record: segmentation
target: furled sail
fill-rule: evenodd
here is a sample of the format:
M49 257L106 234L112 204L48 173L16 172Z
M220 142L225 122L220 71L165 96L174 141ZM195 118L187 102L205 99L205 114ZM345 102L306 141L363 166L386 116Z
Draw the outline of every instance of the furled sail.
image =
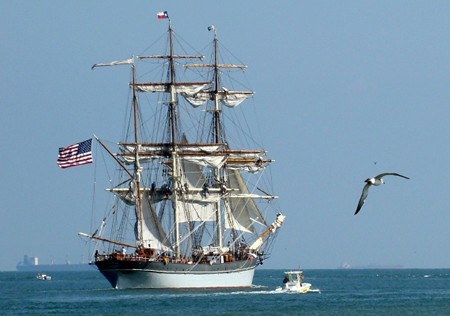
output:
M222 162L224 158L215 156L210 159L205 156L200 156L203 158L194 158L197 156L204 154L215 154L220 152L224 148L224 144L179 144L179 155L189 157L194 162L198 160L198 164L203 165L207 164L212 165L218 165ZM138 153L139 161L143 162L158 158L169 156L172 151L172 147L171 144L165 143L159 144L138 144ZM118 155L126 164L130 164L134 163L136 155L136 145L131 143L120 143L119 146L120 153Z
M230 153L227 157L226 164L228 169L233 169L255 173L264 168L266 164L271 162L271 160L262 158L266 155L264 151L244 152L236 152Z
M203 89L208 85L208 82L201 82L197 83L185 82L187 83L180 82L175 83L141 83L129 84L132 86L139 92L163 92L170 93L171 85L173 88L175 93L182 93L188 95L194 95Z
M134 193L134 186L133 181L130 181L129 188L114 188L109 190L119 197L124 203L131 206L136 204L136 197Z
M231 91L223 88L223 90L217 92L218 100L224 105L231 108L235 107L254 94L252 91ZM214 100L214 92L207 90L203 90L205 91L200 91L194 94L184 93L184 92L180 94L193 106L196 107L200 106L204 104L210 100Z
M225 156L185 156L184 160L200 166L208 166L214 168L218 168L222 166L225 161Z
M220 99L221 103L228 107L232 108L237 106L241 103L246 99L254 94L253 92L249 91L229 91L225 90L225 92L221 94L221 98Z
M211 100L212 96L211 92L204 91L200 91L195 94L191 95L184 93L181 94L185 99L187 101L194 107L198 107L205 104L210 100Z

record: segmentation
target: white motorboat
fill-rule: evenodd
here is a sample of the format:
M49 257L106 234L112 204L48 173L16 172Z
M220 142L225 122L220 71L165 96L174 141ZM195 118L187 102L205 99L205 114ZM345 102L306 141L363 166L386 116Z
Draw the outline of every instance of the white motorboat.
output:
M302 293L319 292L319 290L317 290L311 289L312 284L303 282L304 276L302 271L296 270L298 271L291 271L285 272L285 276L283 280L283 286L276 289L276 291L285 292Z

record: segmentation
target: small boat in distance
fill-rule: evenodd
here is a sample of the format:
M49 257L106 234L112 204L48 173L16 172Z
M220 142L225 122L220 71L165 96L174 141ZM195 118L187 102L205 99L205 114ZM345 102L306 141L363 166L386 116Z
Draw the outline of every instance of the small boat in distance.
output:
M316 293L321 292L317 289L311 289L312 284L303 282L304 276L302 271L299 270L295 271L291 271L285 272L285 276L283 280L283 286L276 289L276 291L282 292L293 293L309 293L314 292Z
M44 274L38 273L36 276L36 277L38 280L42 280L46 281L51 280L51 276Z

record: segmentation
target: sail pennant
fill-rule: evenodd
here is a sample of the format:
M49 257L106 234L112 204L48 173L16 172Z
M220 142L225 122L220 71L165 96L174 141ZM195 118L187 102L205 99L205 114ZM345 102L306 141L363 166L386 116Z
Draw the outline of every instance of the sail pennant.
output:
M134 64L134 58L130 58L130 59L115 61L114 61L107 63L97 63L92 66L91 69L93 69L97 67L115 66L120 65L127 65Z

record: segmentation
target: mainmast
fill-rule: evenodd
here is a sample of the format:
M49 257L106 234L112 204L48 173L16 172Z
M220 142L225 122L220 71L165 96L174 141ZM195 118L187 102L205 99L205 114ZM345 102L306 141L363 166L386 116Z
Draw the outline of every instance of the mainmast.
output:
M169 51L168 55L163 55L141 56L137 58L142 59L152 58L161 59L166 59L168 62L168 74L166 82L148 83L135 83L133 84L139 92L165 92L169 94L168 107L168 131L170 135L167 145L171 148L168 156L172 167L172 179L171 184L172 188L172 192L179 192L181 189L181 163L179 154L178 131L177 129L178 123L177 107L178 103L177 94L189 90L196 91L207 85L209 82L177 82L176 73L176 59L191 59L195 58L202 59L202 56L196 56L176 55L174 51L174 44L173 39L174 35L170 18L169 19L168 33L169 43ZM180 239L179 198L176 193L171 195L172 201L172 205L174 217L174 227L173 234L175 255L180 257Z
M169 20L169 65L170 87L169 116L169 123L171 127L171 138L172 150L171 154L172 166L172 186L175 190L172 191L177 192L176 187L180 182L180 174L178 165L179 161L177 150L177 136L176 121L177 123L176 114L176 104L177 102L175 90L175 69L173 45L173 32L170 19ZM173 198L174 225L175 253L178 258L180 255L180 233L178 213L178 195L174 193Z
M173 32L170 19L169 20L169 57L168 55L169 63L169 82L170 90L169 113L169 120L171 128L171 140L172 148L173 152L176 152L177 135L176 122L177 121L176 116L176 102L177 104L175 89L175 64L174 59L173 36Z
M138 105L135 85L136 81L136 73L135 66L136 65L132 64L132 78L133 86L132 84L133 100L133 113L134 135L135 152L134 175L135 186L136 204L136 214L138 226L138 234L137 238L141 246L143 246L143 229L142 220L143 216L142 207L141 184L141 172L142 170L139 157L140 145L138 137Z
M222 141L221 137L222 133L221 131L220 116L220 110L219 93L218 95L219 87L219 79L218 56L218 43L217 34L216 30L214 26L211 26L207 29L214 32L214 67L213 65L214 73L214 111L213 115L214 135L214 140L216 144L220 143ZM221 204L219 199L215 206L216 212L216 227L217 241L220 250L223 246L222 227ZM217 183L225 183L224 176L221 175L221 168L215 168L214 172L215 178Z

